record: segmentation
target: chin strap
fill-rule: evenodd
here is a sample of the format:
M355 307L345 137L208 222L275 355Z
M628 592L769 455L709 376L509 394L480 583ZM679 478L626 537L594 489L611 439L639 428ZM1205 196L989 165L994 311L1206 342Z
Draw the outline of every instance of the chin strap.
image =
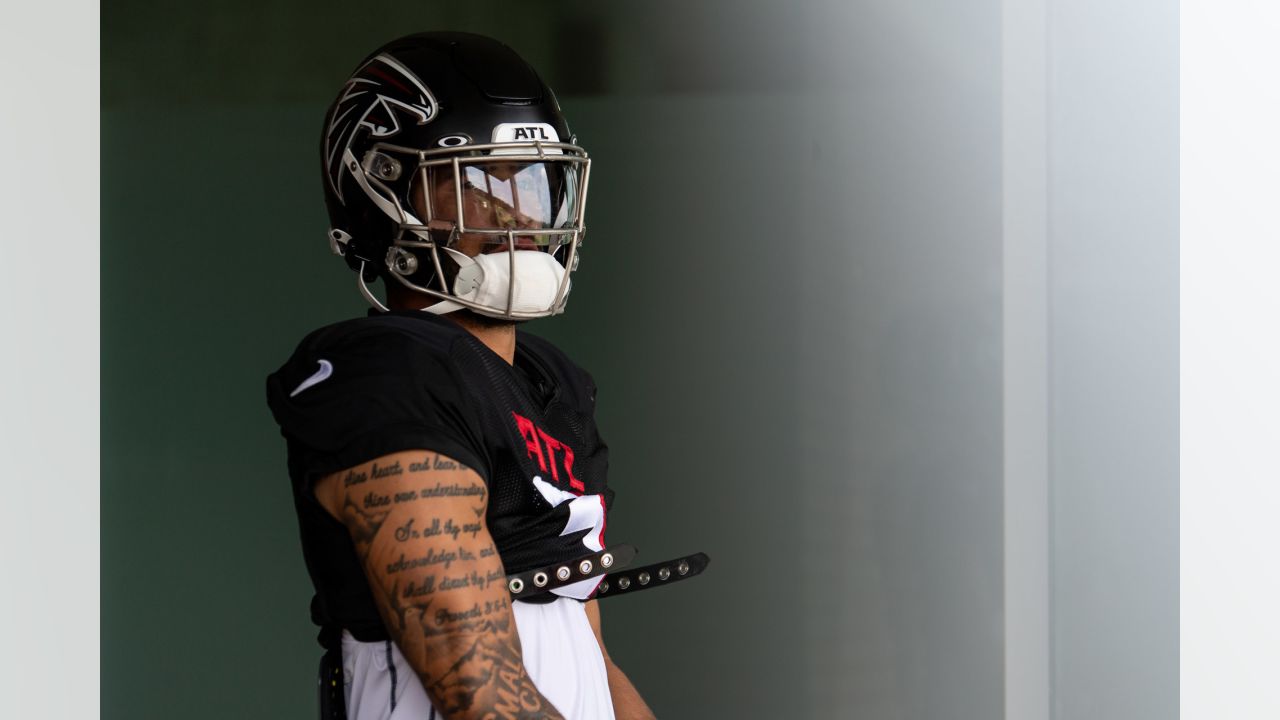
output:
M465 306L452 301L445 300L421 309L424 312L428 312L434 314L441 315L465 308Z
M486 314L495 313L492 317L539 317L549 313L560 294L560 288L567 283L568 271L551 254L538 250L515 250L472 257L448 247L442 248L452 257L459 267L453 283L453 294L459 301L446 298L421 310L439 315L467 308ZM364 278L366 262L362 259L357 275L357 285L362 296L379 311L388 312L389 308L373 294Z
M557 297L562 281L567 277L567 271L553 256L540 250L517 250L469 256L446 246L443 250L455 261L459 268L453 282L453 295L460 300L477 305L494 313L493 317L510 317L513 310L517 317L531 312L544 313L550 310ZM443 314L467 307L477 307L452 300L443 300L423 310L437 314ZM477 310L483 314L490 314L482 310Z
M472 258L465 254L448 247L442 248L458 264L459 269L454 279L453 293L459 297L474 296L484 282L484 268ZM439 315L450 313L467 307L452 300L441 300L433 305L423 308L423 311Z
M390 312L389 308L375 296L363 278L365 264L362 260L360 268L357 272L357 283L360 294L373 306L381 312ZM435 314L444 314L464 308L465 306L452 301L445 300L421 309L424 312L429 312Z

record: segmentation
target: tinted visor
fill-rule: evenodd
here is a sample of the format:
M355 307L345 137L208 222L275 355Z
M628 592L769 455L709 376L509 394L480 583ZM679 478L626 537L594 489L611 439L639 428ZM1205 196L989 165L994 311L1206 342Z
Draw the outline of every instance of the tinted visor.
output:
M505 243L507 231L513 231L521 238L541 246L565 244L570 240L569 234L552 231L572 229L578 219L579 163L563 161L517 162L478 158L464 160L455 167L452 163L423 166L419 168L410 190L416 208L432 228L440 228L442 222L455 226L464 234L487 234L486 242Z

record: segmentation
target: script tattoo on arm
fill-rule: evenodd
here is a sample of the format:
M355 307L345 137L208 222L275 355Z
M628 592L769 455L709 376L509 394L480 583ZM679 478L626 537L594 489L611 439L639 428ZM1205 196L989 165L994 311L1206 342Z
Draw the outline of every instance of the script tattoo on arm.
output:
M435 707L449 720L479 718L499 720L562 719L562 714L537 690L525 669L502 564L483 519L489 498L481 476L459 462L432 452L412 451L393 454L321 479L316 486L316 498L347 527L388 631L421 680Z

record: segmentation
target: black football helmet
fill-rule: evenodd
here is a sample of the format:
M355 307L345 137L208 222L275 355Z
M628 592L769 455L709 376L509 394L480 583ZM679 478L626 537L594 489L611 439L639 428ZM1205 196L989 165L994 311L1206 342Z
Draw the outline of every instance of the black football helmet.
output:
M323 179L330 222L329 246L357 272L360 292L375 307L387 309L370 291L368 282L380 276L438 300L425 310L440 313L465 308L490 317L517 321L560 313L564 310L584 231L583 222L590 161L570 131L552 91L512 49L490 38L467 33L433 32L402 37L377 49L358 65L326 113L321 142Z

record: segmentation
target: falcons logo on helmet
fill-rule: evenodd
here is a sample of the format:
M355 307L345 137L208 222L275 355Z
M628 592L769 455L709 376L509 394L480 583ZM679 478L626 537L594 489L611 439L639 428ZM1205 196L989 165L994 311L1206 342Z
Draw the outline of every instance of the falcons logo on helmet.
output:
M327 124L324 147L328 180L337 197L344 202L341 179L343 172L350 172L342 158L363 131L375 138L389 138L401 132L402 121L422 125L434 119L438 106L430 90L409 70L390 55L380 53L360 67L347 82Z

